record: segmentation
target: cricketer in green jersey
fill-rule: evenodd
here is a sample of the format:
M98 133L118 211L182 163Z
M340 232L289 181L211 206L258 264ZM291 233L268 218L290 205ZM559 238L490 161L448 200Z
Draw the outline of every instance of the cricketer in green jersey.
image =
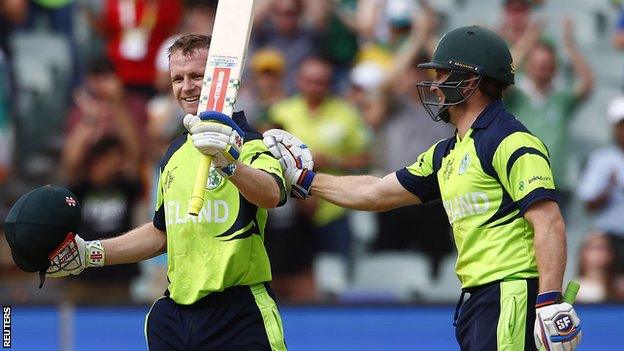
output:
M219 349L286 350L280 316L268 283L271 279L270 263L263 242L268 209L284 204L286 196L281 166L262 142L262 136L250 127L242 113L235 113L232 119L218 112L210 111L196 116L211 37L188 34L177 39L169 49L171 78L174 96L187 115L183 122L189 132L173 141L161 161L155 214L152 222L112 239L85 242L77 235L74 244L78 252L78 265L65 265L62 257L53 257L48 275L54 277L78 274L85 268L142 261L167 251L169 286L164 296L153 304L145 321L146 341L150 350L208 350ZM201 152L214 157L206 189L204 205L197 217L188 215L187 205L192 191Z
M457 128L455 136L437 143L416 158L415 163L381 178L370 176L333 176L315 173L297 165L298 150L308 148L295 137L279 130L265 132L264 142L283 165L287 182L301 199L312 194L343 207L371 211L384 211L403 206L441 199L452 227L458 254L456 272L462 284L462 291L455 318L457 340L462 350L534 350L542 346L549 350L573 350L579 343L581 334L580 321L573 307L561 299L562 281L566 263L566 241L564 223L554 193L555 186L548 151L542 142L528 131L516 118L506 111L501 100L502 91L514 81L514 70L509 50L500 37L490 30L475 26L455 29L442 37L430 62L418 66L425 69L435 69L435 80L418 83L421 100L433 119L453 124ZM471 296L464 302L465 293Z

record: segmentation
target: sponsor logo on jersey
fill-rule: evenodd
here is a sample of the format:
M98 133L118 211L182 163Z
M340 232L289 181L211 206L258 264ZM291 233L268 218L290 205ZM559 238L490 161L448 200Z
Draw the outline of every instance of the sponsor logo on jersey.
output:
M447 215L451 224L455 221L472 215L476 215L484 213L490 208L490 201L486 193L482 192L472 192L456 196L450 199L443 201L443 205L447 213Z
M523 191L527 188L527 186L535 182L539 182L546 183L550 182L553 179L549 176L535 175L530 178L526 180L522 180L520 181L518 186L518 190L522 192Z

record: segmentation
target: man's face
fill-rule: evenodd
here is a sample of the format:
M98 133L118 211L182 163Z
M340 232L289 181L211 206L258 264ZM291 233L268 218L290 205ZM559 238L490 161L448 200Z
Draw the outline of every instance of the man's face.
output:
M552 52L548 49L539 45L529 54L527 65L527 75L537 86L545 86L550 84L554 78L556 73L556 61Z
M179 50L171 54L169 66L173 92L178 103L185 113L197 114L199 102L199 98L201 90L208 53L206 49L200 49L195 51L190 55L185 56Z
M430 90L438 96L438 103L440 104L444 102L446 98L445 95L442 90L438 88L438 85L444 83L448 78L451 73L451 70L447 69L436 69L435 71L436 75L435 78L434 83L431 87Z
M303 63L299 71L298 84L299 89L302 95L309 99L316 100L321 100L329 93L331 82L332 68L322 61L312 60L308 60Z

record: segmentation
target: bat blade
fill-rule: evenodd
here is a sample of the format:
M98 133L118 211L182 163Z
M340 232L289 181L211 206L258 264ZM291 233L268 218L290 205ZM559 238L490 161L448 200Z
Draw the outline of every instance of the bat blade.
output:
M221 112L231 117L240 85L241 76L252 26L254 0L221 0L218 4L211 42L199 101L198 114L207 110L211 110ZM203 206L205 189L212 160L210 156L202 155L200 161L193 190L188 209L189 214L197 216Z

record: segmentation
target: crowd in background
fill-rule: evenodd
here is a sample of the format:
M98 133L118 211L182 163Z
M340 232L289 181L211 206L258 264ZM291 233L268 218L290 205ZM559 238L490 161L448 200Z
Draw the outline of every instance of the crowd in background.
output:
M13 201L31 188L48 183L61 184L72 190L81 202L83 215L80 233L86 240L115 236L152 217L159 161L171 139L183 132L182 113L171 93L167 49L177 35L188 33L211 34L218 0L4 0L0 2L0 219L4 218ZM236 106L260 132L277 126L293 133L306 142L313 152L316 170L332 174L373 173L381 176L412 164L431 144L455 134L453 126L431 120L421 104L415 83L432 78L415 66L430 59L440 35L452 28L454 12L424 0L256 0L254 23L242 87ZM510 46L516 70L516 84L504 93L505 106L548 146L560 204L567 220L577 215L573 204L582 203L581 216L590 224L568 251L576 263L567 269L581 281L580 302L624 301L624 134L624 94L586 114L597 130L606 130L612 141L591 148L580 164L570 161L570 154L582 147L574 143L570 127L578 112L596 89L610 83L600 81L578 43L575 21L562 15L548 22L538 15L544 1L497 0L489 11L497 15L496 23L455 23L487 25L498 32ZM313 197L305 202L294 200L270 212L265 240L273 268L273 286L281 301L293 303L354 300L427 301L427 292L443 297L442 289L458 294L457 285L443 283L446 271L452 270L455 250L448 221L440 201L372 215L355 214ZM20 272L13 264L5 239L0 241L0 294L17 303L69 300L78 303L122 303L151 301L162 294L167 284L165 255L143 263L109 267L86 272L79 277L47 283L45 292L35 290L35 276ZM595 12L597 34L613 42L610 51L624 50L624 12L619 1L605 1L607 13L620 13L619 18ZM461 9L476 1L441 1ZM383 286L387 281L396 288L391 295ZM374 263L392 267L389 271L371 267Z

